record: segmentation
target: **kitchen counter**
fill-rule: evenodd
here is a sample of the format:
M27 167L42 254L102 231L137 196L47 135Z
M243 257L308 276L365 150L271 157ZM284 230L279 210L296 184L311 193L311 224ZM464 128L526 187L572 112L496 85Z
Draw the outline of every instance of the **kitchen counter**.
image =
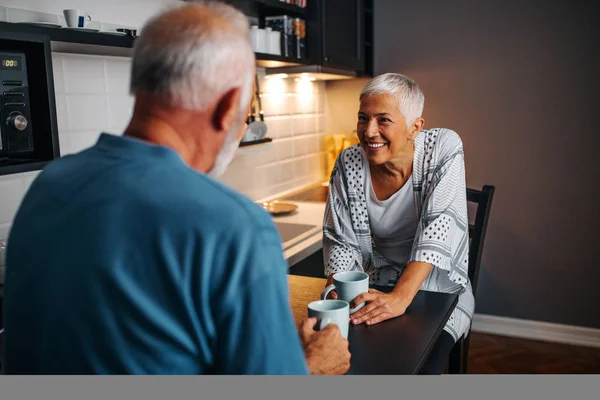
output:
M283 248L284 252L284 257L288 262L289 267L291 267L308 257L317 252L322 248L322 225L325 208L327 186L319 185L312 185L296 191L292 193L286 193L260 200L259 203L264 201L281 200L295 204L299 207L295 212L287 215L275 216L274 220L276 224L289 224L312 225L313 227L297 237L291 240L284 238Z
M309 231L300 237L301 240L286 242L287 246L284 246L284 258L287 260L290 267L314 253L322 248L322 224L325 207L325 203L304 202L298 201L290 201L298 206L297 211L289 215L274 217L275 223L284 223L307 224L314 225L314 228Z

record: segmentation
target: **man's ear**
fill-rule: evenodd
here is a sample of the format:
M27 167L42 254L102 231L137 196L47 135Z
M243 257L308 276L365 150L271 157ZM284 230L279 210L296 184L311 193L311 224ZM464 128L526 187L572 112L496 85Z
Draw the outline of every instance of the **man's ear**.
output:
M233 88L222 95L217 104L213 116L213 124L216 131L229 131L231 128L237 121L239 111L238 106L240 104L241 88Z

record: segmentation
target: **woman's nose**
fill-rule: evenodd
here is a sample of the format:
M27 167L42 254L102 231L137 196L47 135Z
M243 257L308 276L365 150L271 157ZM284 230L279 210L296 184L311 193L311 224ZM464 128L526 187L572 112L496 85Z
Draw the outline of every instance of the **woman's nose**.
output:
M365 131L365 136L371 138L376 136L379 134L378 129L377 122L373 120L370 120L368 124Z

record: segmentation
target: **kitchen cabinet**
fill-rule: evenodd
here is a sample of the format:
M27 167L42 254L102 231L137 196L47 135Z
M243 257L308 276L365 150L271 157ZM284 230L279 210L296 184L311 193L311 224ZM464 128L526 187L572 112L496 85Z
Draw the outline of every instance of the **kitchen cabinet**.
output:
M364 44L364 0L324 0L320 2L321 10L321 17L323 56L323 65L325 66L355 70L361 72L365 71Z
M308 0L306 8L302 8L276 0L227 0L246 14L252 22L262 27L266 16L286 15L300 18L306 22L306 59L297 59L281 57L264 57L262 64L267 68L286 68L295 63L298 68L292 70L302 71L303 66L315 66L344 71L351 71L359 75L373 76L373 0ZM269 59L273 61L270 65L265 64Z
M326 278L324 271L323 253L322 248L309 256L291 266L288 272L289 275L294 275L318 278Z

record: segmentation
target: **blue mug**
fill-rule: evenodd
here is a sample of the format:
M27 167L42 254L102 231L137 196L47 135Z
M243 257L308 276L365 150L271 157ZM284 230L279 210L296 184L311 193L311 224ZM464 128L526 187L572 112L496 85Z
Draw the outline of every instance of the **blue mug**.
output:
M313 317L317 319L317 330L323 330L328 324L336 324L340 330L343 337L347 340L349 325L349 305L347 302L340 300L320 300L311 302L308 306L308 316L312 318Z

